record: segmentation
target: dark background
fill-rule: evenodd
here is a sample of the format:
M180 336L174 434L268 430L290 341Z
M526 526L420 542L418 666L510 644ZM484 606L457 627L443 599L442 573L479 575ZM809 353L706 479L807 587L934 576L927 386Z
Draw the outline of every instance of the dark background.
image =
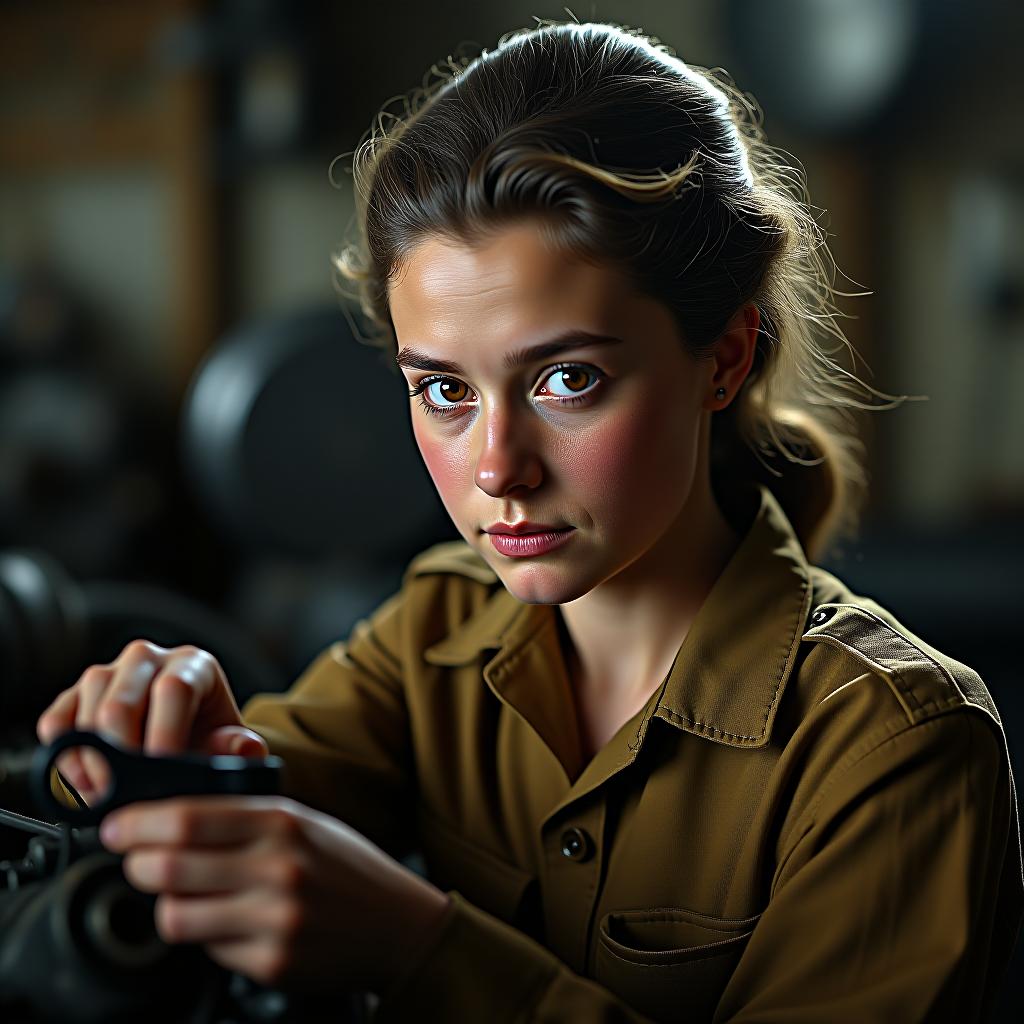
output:
M355 338L334 289L330 257L352 233L351 178L331 160L354 149L384 102L409 91L444 57L493 47L505 31L569 14L516 3L351 4L164 0L61 3L0 3L0 551L0 692L13 745L12 707L26 722L93 659L109 660L132 635L209 647L231 670L239 694L287 685L319 650L397 587L406 559L431 542L456 537L414 451L399 383ZM825 562L843 580L889 607L915 633L980 673L1004 716L1013 765L1024 764L1024 712L1017 647L1024 604L1024 199L1020 4L987 0L650 2L571 7L576 19L621 21L655 35L695 65L723 67L763 105L769 138L801 161L838 265L836 288L869 294L840 300L859 375L883 392L929 396L869 420L871 496L861 537ZM1014 979L996 1019L1020 1020L1024 997Z

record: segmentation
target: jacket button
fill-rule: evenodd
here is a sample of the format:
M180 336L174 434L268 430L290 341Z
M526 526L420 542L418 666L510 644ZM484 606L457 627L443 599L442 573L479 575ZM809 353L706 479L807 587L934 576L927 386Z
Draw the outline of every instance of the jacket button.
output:
M593 843L587 832L577 827L573 827L565 831L561 838L561 851L564 856L572 860L579 862L587 860L593 852Z
M836 608L822 608L815 611L811 617L811 621L816 625L820 625L830 620L836 612Z

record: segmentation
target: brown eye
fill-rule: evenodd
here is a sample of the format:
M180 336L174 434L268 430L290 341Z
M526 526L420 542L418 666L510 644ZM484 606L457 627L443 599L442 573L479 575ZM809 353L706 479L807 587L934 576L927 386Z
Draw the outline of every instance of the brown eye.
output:
M459 381L451 380L444 380L436 382L440 398L447 402L456 403L463 401L466 397L468 390L465 384Z
M413 395L425 393L429 401L420 400L429 411L434 409L443 414L446 410L455 406L464 401L469 393L469 389L464 383L451 378L435 378L426 380L409 394Z
M567 370L561 371L560 381L572 391L584 390L587 383L588 374L580 368L575 368Z
M460 415L466 408L463 402L470 389L464 384L452 378L436 376L425 378L409 392L411 398L419 396L419 404L425 413L434 416L446 417Z
M581 395L589 392L598 379L598 375L593 371L583 366L569 365L555 368L545 379L542 391L556 398L567 399L574 395Z

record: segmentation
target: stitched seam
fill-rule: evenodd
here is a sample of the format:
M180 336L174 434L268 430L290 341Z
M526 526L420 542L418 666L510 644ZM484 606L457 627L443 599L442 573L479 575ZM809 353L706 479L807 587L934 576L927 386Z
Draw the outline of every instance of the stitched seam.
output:
M807 641L823 643L847 653L857 661L870 667L875 674L887 679L891 678L897 686L899 694L907 698L908 704L916 706L917 711L924 710L915 694L907 685L897 668L886 666L876 661L863 652L851 646L832 634L821 633L813 636L806 636Z
M600 945L601 951L607 955L613 957L620 962L634 967L649 968L662 968L667 967L671 968L686 967L692 964L700 964L726 956L732 955L735 951L735 942L730 947L712 955L685 960L677 960L673 962L648 962L629 959L622 956L605 944ZM745 936L735 936L736 940ZM654 953L659 951L648 951Z
M810 642L823 642L849 654L857 660L871 667L877 674L886 675L894 671L873 659L867 654L848 644L833 634L821 633L804 637Z
M766 734L768 720L777 698L786 667L789 662L788 655L782 662L770 703L766 709L760 735L756 739L762 738ZM806 623L806 616L809 609L806 600L809 584L809 577L805 575L801 587L801 596L798 608L792 619L794 624L802 618ZM797 630L791 626L791 634L789 644L781 646L784 651L788 645L791 654L793 653Z
M900 668L893 667L891 670L892 676L899 686L900 690L915 707L918 712L923 712L923 708L919 699Z
M837 604L836 607L852 608L858 613L868 617L880 626L890 634L899 638L935 668L941 676L951 683L959 696L966 701L966 697L952 674L926 651L914 643L911 639L869 610L855 604ZM830 634L819 634L819 636L828 636L834 639ZM810 637L807 639L816 639L816 637Z
M737 740L755 741L763 738L767 730L768 721L777 698L789 659L783 659L777 677L771 700L766 709L761 731L758 735L748 735L731 733L716 726L690 718L662 706L662 710L673 719L683 721L719 736ZM801 598L798 609L791 620L795 623L801 619L801 612L806 616L805 600L810 582L805 578L801 585ZM788 644L783 644L781 649L792 651L796 633L795 628L792 632L792 637Z
M730 733L708 723L701 722L675 712L665 706L660 709L671 718L686 722L699 727L704 730L718 735L728 737L733 739L750 740L758 739L761 737Z
M629 918L627 923L647 925L664 924L674 925L695 923L699 927L705 928L710 931L721 933L727 936L733 937L746 932L738 932L734 929L723 927L716 927L712 925L703 925L698 922L692 922L686 917L645 917L643 918Z
M646 723L650 720L654 713L661 705L661 698L668 683L668 678L667 676L659 689L659 693L657 699L651 703L651 706L642 718L638 726L633 742L627 741L627 748L635 755L639 749L641 741L641 736L644 731ZM620 765L620 768L625 767L628 761Z
M650 908L613 910L608 912L608 916L614 919L646 922L650 920L685 920L701 927L734 932L739 928L754 924L761 915L761 913L740 919L732 919L717 917L685 907L665 906ZM676 915L674 918L668 915Z
M811 636L804 636L808 641L825 643L847 652L857 660L868 665L879 675L895 675L900 683L900 692L906 695L919 712L940 711L955 707L967 706L974 707L987 712L985 707L967 699L957 685L956 695L945 698L934 698L922 703L912 689L907 685L904 674L898 668L889 668L875 661L863 652L857 650L831 634L821 633ZM919 650L911 645L914 650Z
M543 620L528 634L523 638L519 645L511 650L506 656L503 662L492 670L496 673L503 674L511 670L514 665L526 655L528 643L548 624L548 620Z
M586 904L588 908L587 924L583 950L584 958L589 958L590 940L595 926L596 910L596 896L602 871L605 866L605 854L606 844L602 843L594 858L590 871L590 881L586 889ZM599 836L604 836L606 822L605 805L602 800L598 810L598 827L591 829Z

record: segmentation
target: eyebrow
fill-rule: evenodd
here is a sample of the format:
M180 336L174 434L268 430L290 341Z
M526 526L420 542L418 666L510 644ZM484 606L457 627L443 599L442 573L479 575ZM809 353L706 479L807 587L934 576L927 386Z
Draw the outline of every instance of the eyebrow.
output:
M578 330L569 330L541 343L506 355L501 362L505 370L513 370L531 363L556 356L566 351L584 347L606 346L625 343L622 338ZM399 351L396 357L396 364L401 367L464 375L465 371L457 362L432 358L416 349L408 347Z

